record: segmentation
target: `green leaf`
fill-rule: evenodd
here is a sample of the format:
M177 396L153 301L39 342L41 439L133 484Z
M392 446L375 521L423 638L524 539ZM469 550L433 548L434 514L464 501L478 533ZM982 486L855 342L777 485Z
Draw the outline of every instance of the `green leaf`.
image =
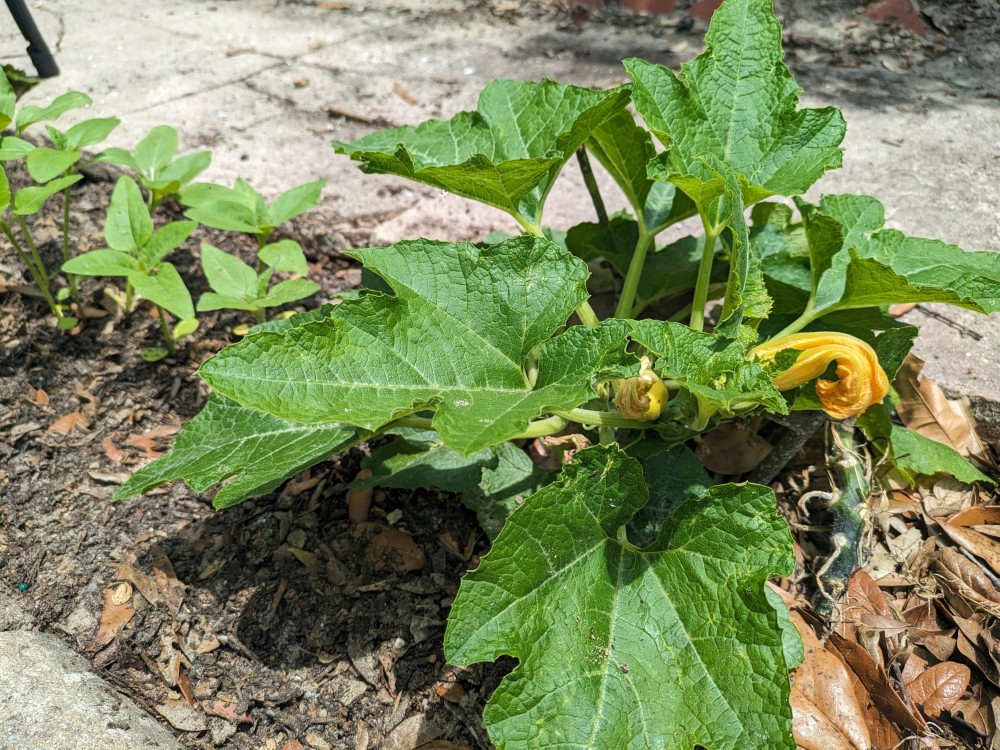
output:
M413 489L434 487L449 492L465 492L479 486L484 468L496 468L498 460L495 447L487 448L464 457L453 451L443 444L435 433L415 430L406 430L405 435L373 450L370 456L363 460L362 465L373 472L372 478L357 480L351 484L356 487L375 486L403 489Z
M116 493L116 499L123 499L144 493L167 482L182 479L196 492L202 492L232 476L214 497L215 508L229 507L247 498L267 494L294 475L344 449L355 440L355 430L337 424L301 425L243 407L214 393L202 411L183 427L169 453L136 472Z
M165 125L154 126L150 131L137 145L134 152L134 158L141 172L148 178L155 179L159 176L159 172L168 165L176 154L178 149L178 137L175 129Z
M586 265L546 240L524 237L482 248L422 240L403 242L387 248L360 249L347 252L392 286L395 296L373 293L341 303L327 316L280 333L261 332L227 349L201 366L201 375L220 392L248 406L301 422L340 421L373 430L401 416L428 409L434 410L433 424L445 444L465 456L523 432L529 420L553 408L573 408L593 397L596 380L636 370L635 356L624 354L626 329L621 321L607 321L596 329L572 328L541 347L536 385L531 388L523 371L526 356L553 333L585 298Z
M81 159L82 155L76 151L60 151L45 147L38 147L28 153L26 161L27 169L33 180L39 183L45 183L62 174Z
M918 433L897 425L892 424L890 437L893 459L896 468L905 474L932 477L936 475L947 474L965 483L982 482L996 485L996 482L979 471L964 457L950 446L937 442Z
M211 164L211 151L201 151L179 157L161 170L158 178L162 181L177 183L178 187L185 185L205 170Z
M653 544L663 524L683 502L703 498L714 483L695 453L687 446L677 445L641 460L643 475L649 491L649 501L639 509L627 525L628 538L633 544L643 547Z
M140 354L143 360L150 363L161 361L171 354L166 348L160 347L149 347L141 350Z
M2 216L6 211L9 208L12 196L8 179L5 171L1 165L0 168L0 216Z
M250 266L235 256L220 250L209 244L201 243L201 260L204 273L212 289L220 295L251 300L257 296L257 274Z
M104 149L97 158L97 160L105 163L116 164L126 167L136 172L141 171L138 164L130 153L120 148L113 148Z
M540 225L543 200L565 162L596 128L626 106L629 94L624 87L602 92L545 80L539 83L498 80L487 85L480 95L477 111L460 113L450 120L429 120L416 128L406 127L370 134L353 143L333 142L334 149L360 163L361 171L404 176L501 209L536 226Z
M297 241L286 239L266 245L260 249L258 256L259 260L274 270L295 273L305 277L308 273L308 265L302 249Z
M540 490L512 515L479 567L464 577L449 618L444 647L449 663L465 665L511 654L520 663L494 692L483 715L492 740L500 750L530 747L690 750L694 745L720 750L766 746L775 750L793 750L788 674L778 617L765 592L765 578L792 572L794 560L788 526L776 513L773 491L756 485L725 485L709 489L704 498L681 502L652 545L641 550L622 540L618 532L648 499L640 464L613 446L599 446L578 453L557 482Z
M103 276L110 277L127 276L139 267L136 259L127 253L109 249L91 250L70 260L62 265L62 272L83 276Z
M239 297L222 295L211 292L206 292L201 295L197 304L197 312L205 312L223 309L234 309L255 312L260 308L257 301L249 301Z
M254 210L243 203L222 200L202 203L186 210L184 215L190 219L206 226L227 231L232 231L256 234L259 230Z
M320 202L322 189L326 185L327 179L317 181L300 185L280 195L273 203L268 211L268 225L274 227L279 226L285 222L317 206Z
M25 156L36 148L33 144L25 140L11 136L0 137L0 162L4 162L18 159Z
M13 120L15 111L17 94L7 77L2 69L0 69L0 131L5 130Z
M958 247L936 240L908 237L895 230L883 228L885 210L875 198L857 195L834 195L823 197L818 207L799 201L806 225L813 268L816 288L813 310L814 318L832 311L907 302L944 302L986 313L1000 311L1000 255L992 252L967 252Z
M199 328L199 324L198 320L194 318L180 320L173 328L173 335L176 342L190 335Z
M555 473L537 468L526 453L511 443L505 442L491 448L496 457L496 467L487 466L483 468L482 477L478 486L462 494L462 501L465 506L476 512L479 523L491 541L497 537L510 514L524 503L526 499L555 478Z
M104 232L107 243L112 249L134 253L147 244L153 233L153 224L147 207L137 184L130 177L122 176L117 182L113 191L104 228Z
M633 338L658 357L653 369L663 377L677 381L695 397L703 421L717 411L739 414L757 406L761 406L770 411L784 414L789 411L784 398L773 386L770 379L760 365L746 361L744 345L735 340L713 333L696 332L682 324L649 320L631 322Z
M801 90L782 61L781 28L773 13L771 0L727 0L715 13L705 39L706 51L682 67L680 76L660 66L633 58L623 62L634 83L633 98L639 114L669 150L665 156L668 173L690 175L710 183L716 176L701 158L708 154L723 162L748 181L745 199L749 205L773 194L796 195L805 192L827 169L841 167L842 155L839 145L845 135L845 122L837 108L796 109Z
M151 275L136 271L131 272L128 277L137 293L181 319L195 318L195 312L191 296L178 272L173 265L168 262L164 262L159 266L155 275Z
M320 290L320 284L304 279L292 279L278 283L271 288L263 299L257 299L258 307L265 308L276 307L307 298Z
M69 110L86 107L92 103L92 99L84 93L78 92L66 92L58 97L45 107L33 106L26 106L21 108L16 117L16 131L19 136L30 125L40 122L56 120Z
M140 250L140 259L146 268L153 268L167 255L186 241L197 227L196 222L186 221L174 221L155 230L146 243Z
M79 150L103 142L120 123L118 118L92 118L76 124L69 128L65 134L66 148L73 150Z
M37 213L49 197L60 192L67 187L81 180L83 176L79 174L75 174L56 179L42 186L23 188L14 195L14 214L20 216L31 215Z

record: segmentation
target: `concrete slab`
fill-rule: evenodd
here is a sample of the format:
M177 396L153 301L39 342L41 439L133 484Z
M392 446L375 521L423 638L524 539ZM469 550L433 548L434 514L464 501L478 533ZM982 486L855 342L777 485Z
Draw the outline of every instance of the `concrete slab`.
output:
M183 149L212 148L215 156L205 178L230 183L239 174L269 195L308 180L329 177L324 206L332 221L380 220L372 240L381 244L406 237L476 238L493 229L511 230L511 221L498 212L394 178L361 174L347 158L333 155L329 139L351 140L380 127L416 123L473 107L479 91L492 78L554 79L594 86L608 86L626 80L619 60L634 55L674 67L700 51L700 32L684 35L658 24L574 24L542 3L524 3L513 12L502 3L469 3L462 0L352 0L344 10L325 10L323 4L245 0L235 3L182 0L166 4L126 0L110 5L99 0L32 0L32 9L64 73L28 94L29 101L43 101L69 88L87 91L96 99L92 114L121 116L125 122L113 136L112 145L131 147L153 124L170 123L180 131ZM869 25L842 33L844 11L830 4L778 2L788 22L791 61L812 105L841 105L849 124L844 169L830 174L811 192L866 192L886 204L888 224L911 234L942 239L970 249L1000 250L1000 97L989 46L931 58L908 68L883 55L858 68L836 67L828 55L796 56L796 50L844 45L843 35L873 33ZM924 329L915 352L929 363L925 371L954 395L969 395L987 431L1000 432L993 405L1000 404L998 319L934 307L957 327L915 311L908 317ZM562 228L593 217L593 210L572 163L549 204L547 222ZM24 44L10 23L0 26L0 58L27 67ZM416 102L411 104L396 90L398 83ZM622 205L612 194L609 205Z

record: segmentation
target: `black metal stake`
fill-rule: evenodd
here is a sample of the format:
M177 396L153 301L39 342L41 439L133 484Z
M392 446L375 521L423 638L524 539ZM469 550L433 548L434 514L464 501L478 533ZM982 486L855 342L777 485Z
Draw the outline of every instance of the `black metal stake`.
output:
M41 34L25 4L24 0L6 0L7 5L18 27L28 44L27 52L40 78L47 78L59 75L59 69Z

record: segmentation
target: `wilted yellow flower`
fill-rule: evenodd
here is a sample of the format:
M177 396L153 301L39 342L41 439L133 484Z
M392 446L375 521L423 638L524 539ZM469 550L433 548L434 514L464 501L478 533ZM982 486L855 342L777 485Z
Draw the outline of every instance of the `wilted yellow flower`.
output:
M833 361L837 362L836 372L838 381L818 379L816 390L824 411L835 420L859 416L871 405L882 401L890 385L872 347L858 338L846 334L827 332L794 334L771 340L752 349L748 356L762 360L770 360L783 350L797 350L801 352L792 366L776 375L771 381L778 390L788 390L822 375Z
M663 382L652 369L651 363L648 357L641 357L640 373L637 377L617 380L614 402L618 413L628 418L643 421L652 421L658 418L669 398L669 394Z

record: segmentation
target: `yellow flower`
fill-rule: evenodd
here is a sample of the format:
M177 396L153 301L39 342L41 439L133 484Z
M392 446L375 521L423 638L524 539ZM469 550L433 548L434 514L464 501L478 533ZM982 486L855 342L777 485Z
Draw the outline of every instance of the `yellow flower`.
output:
M752 349L747 356L761 360L772 360L780 351L792 349L801 352L792 366L776 375L771 381L778 390L789 390L822 375L834 360L836 364L837 381L818 379L816 390L824 411L835 420L859 416L871 405L882 401L888 391L889 384L885 373L879 364L874 350L866 342L849 335L830 332L792 334L771 340Z
M669 398L669 394L663 382L653 371L648 357L642 357L640 373L637 377L617 380L614 402L618 413L627 418L643 421L652 421L658 418Z

